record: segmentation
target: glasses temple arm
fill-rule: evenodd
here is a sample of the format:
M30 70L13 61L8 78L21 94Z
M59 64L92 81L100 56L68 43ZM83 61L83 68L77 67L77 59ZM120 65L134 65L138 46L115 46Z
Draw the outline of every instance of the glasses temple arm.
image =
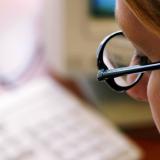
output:
M110 78L114 78L125 75L126 74L140 73L141 72L147 71L160 69L160 63L153 63L155 64L142 65L138 65L126 67L124 67L113 69L108 70L102 69L98 71L97 78L100 81L105 80Z

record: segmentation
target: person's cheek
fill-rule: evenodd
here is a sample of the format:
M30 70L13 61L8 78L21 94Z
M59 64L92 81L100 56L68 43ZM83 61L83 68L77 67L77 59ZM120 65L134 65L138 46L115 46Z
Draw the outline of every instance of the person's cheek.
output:
M155 71L151 73L148 85L147 91L148 99L151 109L153 117L154 120L159 131L160 133L160 71Z

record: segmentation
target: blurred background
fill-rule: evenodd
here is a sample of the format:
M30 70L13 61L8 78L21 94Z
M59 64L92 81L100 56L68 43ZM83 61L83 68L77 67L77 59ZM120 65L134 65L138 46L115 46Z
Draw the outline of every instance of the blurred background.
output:
M13 88L34 77L40 76L49 71L64 81L67 80L72 81L76 84L83 95L86 99L96 106L99 111L118 125L125 128L143 127L148 125L152 126L153 123L148 105L142 102L137 102L131 99L126 95L122 94L118 94L114 92L103 83L98 82L96 79L97 70L96 63L96 51L99 44L104 37L110 33L119 30L119 28L115 20L114 16L115 0L49 0L45 1L41 0L37 0L24 2L19 0L3 0L1 4L0 19L1 23L0 28L0 79L2 92L6 89Z
M0 93L9 92L23 85L27 82L34 78L49 74L64 84L69 88L74 88L83 96L84 100L92 104L93 107L105 117L110 120L122 130L131 135L133 135L133 139L137 140L137 137L142 137L137 142L145 148L146 144L155 146L152 142L146 142L146 139L154 139L154 143L159 139L159 135L154 125L148 104L142 102L138 102L132 99L125 94L118 94L112 91L107 85L102 82L98 82L96 78L97 73L96 60L96 51L99 44L104 37L109 34L120 29L117 24L114 16L115 0L29 0L25 1L21 0L0 0ZM154 150L153 146L153 151L159 147L158 144ZM151 150L149 147L145 150Z
M74 80L81 90L87 99L88 99L97 106L98 111L99 110L108 117L114 122L122 127L128 128L141 127L153 125L149 107L148 105L142 102L137 102L129 98L127 95L115 93L102 82L101 83L96 80L97 69L96 66L96 51L98 46L101 41L106 35L115 31L120 30L115 20L114 16L115 0L62 0L58 1L48 1L49 4L47 10L47 17L46 15L47 24L46 28L47 32L47 57L50 70L51 69L63 79L70 79Z

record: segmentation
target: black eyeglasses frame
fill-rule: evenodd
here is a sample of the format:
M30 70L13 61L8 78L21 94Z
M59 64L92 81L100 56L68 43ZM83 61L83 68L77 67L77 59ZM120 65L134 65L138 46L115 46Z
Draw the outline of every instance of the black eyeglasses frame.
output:
M100 44L97 50L97 65L98 71L97 78L99 81L103 81L103 80L113 89L118 92L123 92L131 88L137 84L141 79L145 71L149 71L156 70L160 69L160 62L150 63L147 62L142 65L138 65L126 67L124 67L113 69L109 69L106 65L104 61L104 51L105 47L110 40L114 37L119 35L124 36L123 32L121 31L117 31L105 37ZM122 76L128 74L132 74L135 73L139 73L138 77L136 79L131 85L127 86L121 86L116 83L114 79L114 78ZM148 59L147 56L146 59Z

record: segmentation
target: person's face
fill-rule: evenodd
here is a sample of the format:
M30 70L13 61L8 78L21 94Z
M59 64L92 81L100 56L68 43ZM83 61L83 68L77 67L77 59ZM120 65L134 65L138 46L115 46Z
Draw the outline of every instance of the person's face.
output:
M148 57L150 61L155 62L160 61L160 37L159 37L151 31L147 27L143 25L131 11L128 7L123 0L117 0L116 11L116 17L119 24L119 25L128 39L129 39L136 48L137 50L137 54L142 54ZM128 94L132 97L136 99L147 101L149 102L153 116L155 122L160 132L160 71L153 71L149 73L145 73L144 76L140 82L134 87L128 91Z

